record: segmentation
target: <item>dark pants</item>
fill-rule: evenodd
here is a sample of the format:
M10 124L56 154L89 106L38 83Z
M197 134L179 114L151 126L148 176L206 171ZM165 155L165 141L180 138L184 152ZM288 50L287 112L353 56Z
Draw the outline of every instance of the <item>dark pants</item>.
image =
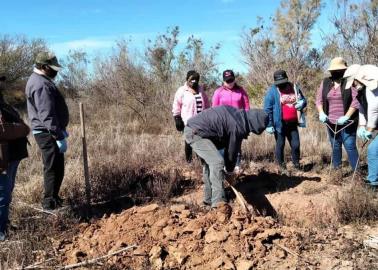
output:
M282 131L281 133L275 132L276 146L275 150L276 160L278 164L283 165L284 163L284 152L285 142L286 138L287 138L291 147L291 154L294 165L299 165L300 155L300 142L298 130L297 125L297 123L291 123L283 122Z
M192 149L190 145L191 144L188 144L185 140L185 153L186 161L189 163L191 163L192 159Z
M47 133L34 134L37 143L40 149L41 149L44 168L44 193L42 205L46 208L55 208L57 203L58 194L64 177L64 154L60 153L57 145L55 140L51 134Z

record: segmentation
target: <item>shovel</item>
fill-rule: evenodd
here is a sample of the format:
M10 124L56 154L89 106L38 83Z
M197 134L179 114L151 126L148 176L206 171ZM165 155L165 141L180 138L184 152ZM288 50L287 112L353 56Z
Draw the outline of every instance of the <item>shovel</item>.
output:
M245 214L249 214L250 215L252 214L249 209L248 206L249 205L245 198L244 197L229 181L225 179L224 181L230 186L236 197L237 202L238 202L242 209Z

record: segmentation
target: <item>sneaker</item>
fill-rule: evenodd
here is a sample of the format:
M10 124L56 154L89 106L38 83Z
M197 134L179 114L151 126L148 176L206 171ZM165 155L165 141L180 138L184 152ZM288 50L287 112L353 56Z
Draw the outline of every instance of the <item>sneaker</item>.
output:
M234 171L234 173L238 175L242 173L243 171L240 166L235 166Z
M0 241L2 241L0 242L5 241L6 237L5 233L4 232L0 232Z

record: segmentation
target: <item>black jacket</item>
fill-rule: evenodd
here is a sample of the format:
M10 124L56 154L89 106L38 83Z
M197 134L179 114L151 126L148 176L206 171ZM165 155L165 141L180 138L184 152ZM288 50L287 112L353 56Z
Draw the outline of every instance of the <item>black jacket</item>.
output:
M9 160L11 161L15 161L24 159L24 158L28 157L27 145L28 143L27 137L23 137L25 138L21 138L9 141ZM7 104L0 100L0 107L1 115L4 121L8 123L19 123L23 122L19 114L13 107L8 104Z
M234 168L236 161L237 155L240 151L242 140L247 138L250 133L261 134L266 128L268 121L268 115L263 110L255 109L247 111L228 106L220 106L204 110L204 111L199 114L189 119L187 125L188 127L192 128L195 133L203 138L208 138L215 144L218 149L225 148L225 165L227 170L230 171Z

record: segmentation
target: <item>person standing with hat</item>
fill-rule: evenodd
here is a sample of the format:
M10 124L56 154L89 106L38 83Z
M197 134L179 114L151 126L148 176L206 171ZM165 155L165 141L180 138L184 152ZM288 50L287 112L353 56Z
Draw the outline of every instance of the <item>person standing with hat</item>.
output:
M274 134L276 142L275 155L276 161L282 169L286 169L286 165L284 161L284 150L286 138L287 138L291 147L291 152L292 160L296 169L300 169L300 141L298 129L299 121L297 113L303 111L307 104L307 102L300 88L289 81L286 71L282 70L278 70L274 72L274 83L268 90L264 100L264 109L269 117L269 122L266 131L271 134Z
M223 73L223 85L217 89L216 89L212 98L212 107L222 106L223 105L227 105L239 109L243 109L247 112L250 108L249 99L247 92L240 86L236 83L236 79L233 70L225 70ZM235 168L235 172L238 173L242 170L240 169L241 159L241 154L239 151L237 161Z
M202 86L199 86L200 74L194 70L187 71L186 81L184 85L178 88L175 94L172 111L175 123L176 129L181 132L183 131L185 126L190 118L208 108L209 108L209 103L208 98ZM186 160L189 164L192 160L192 150L189 144L185 142L185 154Z
M32 132L38 145L41 150L44 168L44 191L42 207L47 210L53 210L62 205L62 200L59 195L60 188L64 177L64 154L67 149L67 143L66 139L68 135L66 128L69 122L69 113L67 105L64 98L54 83L54 79L61 68L55 55L49 52L42 52L37 55L33 72L29 78L26 85L26 92L28 116L31 123Z
M347 85L351 86L353 84L358 92L357 98L360 104L359 111L359 127L357 131L357 136L364 141L373 140L369 143L367 151L368 175L366 181L369 187L370 187L376 191L378 190L378 136L373 134L377 132L378 128L378 67L373 65L352 65L347 70L344 76L347 80Z
M356 145L356 133L358 125L358 112L359 104L357 98L357 90L349 84L347 86L347 79L343 77L348 65L342 57L337 57L332 59L328 70L331 75L323 80L317 92L316 99L316 105L319 115L319 120L328 125L327 129L332 149L332 160L334 168L338 168L341 166L342 156L342 146L343 144L348 156L349 162L352 169L356 168L358 157L358 153Z

